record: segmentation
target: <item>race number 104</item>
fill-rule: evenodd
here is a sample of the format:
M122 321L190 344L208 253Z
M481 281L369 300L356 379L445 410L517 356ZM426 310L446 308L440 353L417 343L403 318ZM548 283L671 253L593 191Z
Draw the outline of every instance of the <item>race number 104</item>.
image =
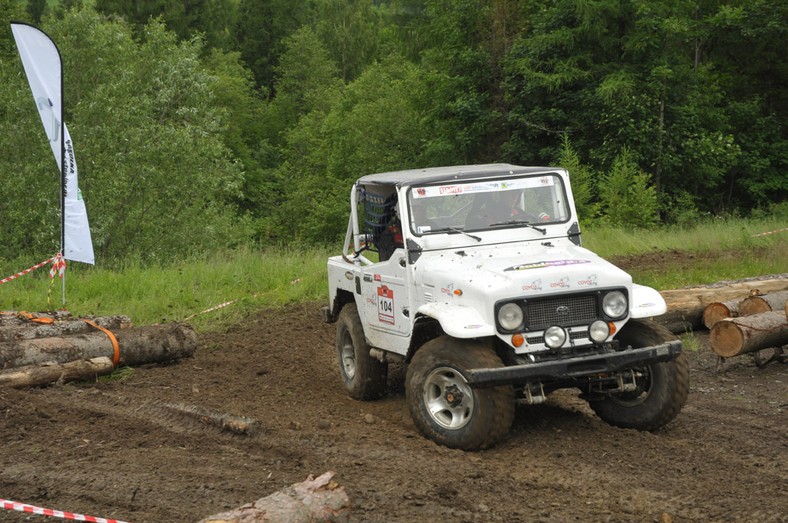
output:
M378 309L378 316L379 322L385 323L393 325L395 323L394 310L394 294L393 290L384 285L377 288Z

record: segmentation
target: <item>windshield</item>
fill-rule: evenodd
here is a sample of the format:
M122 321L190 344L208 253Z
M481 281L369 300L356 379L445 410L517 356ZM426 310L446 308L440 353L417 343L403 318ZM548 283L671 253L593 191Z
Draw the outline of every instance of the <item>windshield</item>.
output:
M551 174L514 178L492 179L437 185L414 186L408 193L412 232L417 235L454 232L496 230L504 228L537 226L539 231L543 225L565 222L569 219L569 210L561 177Z

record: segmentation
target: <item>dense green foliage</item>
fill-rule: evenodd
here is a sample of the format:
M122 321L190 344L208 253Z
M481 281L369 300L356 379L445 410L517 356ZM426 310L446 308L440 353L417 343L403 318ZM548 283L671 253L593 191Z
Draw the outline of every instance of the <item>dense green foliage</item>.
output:
M788 189L788 3L762 0L319 0L203 0L194 2L91 0L0 0L0 19L34 21L55 40L64 59L66 118L72 135L99 263L179 258L247 243L278 244L298 240L316 243L336 240L345 230L350 185L359 175L393 169L503 161L526 165L563 165L569 169L584 223L644 227L662 223L687 224L707 215L783 212ZM57 172L39 123L8 25L0 34L0 168L4 198L0 199L0 258L43 257L58 250Z

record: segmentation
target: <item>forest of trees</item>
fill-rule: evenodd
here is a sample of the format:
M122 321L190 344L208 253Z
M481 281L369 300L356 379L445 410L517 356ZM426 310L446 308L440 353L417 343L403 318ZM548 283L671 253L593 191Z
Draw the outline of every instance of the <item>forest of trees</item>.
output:
M32 100L8 21L21 20L40 26L57 43L63 59L66 118L73 140L98 260L163 260L252 243L260 245L335 241L345 230L349 189L356 177L374 172L441 165L497 162L568 167L583 222L647 227L662 223L688 223L711 216L788 213L788 3L765 0L247 0L49 0L0 0L0 106L0 258L56 253L59 237L57 170Z

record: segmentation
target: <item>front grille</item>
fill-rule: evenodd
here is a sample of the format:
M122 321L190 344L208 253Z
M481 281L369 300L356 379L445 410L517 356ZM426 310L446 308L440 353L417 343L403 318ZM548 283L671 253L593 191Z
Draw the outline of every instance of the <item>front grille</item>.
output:
M566 326L588 324L599 317L597 310L597 300L595 295L583 295L581 296L565 296L540 299L531 299L526 301L526 326L531 331L543 330L552 325Z

